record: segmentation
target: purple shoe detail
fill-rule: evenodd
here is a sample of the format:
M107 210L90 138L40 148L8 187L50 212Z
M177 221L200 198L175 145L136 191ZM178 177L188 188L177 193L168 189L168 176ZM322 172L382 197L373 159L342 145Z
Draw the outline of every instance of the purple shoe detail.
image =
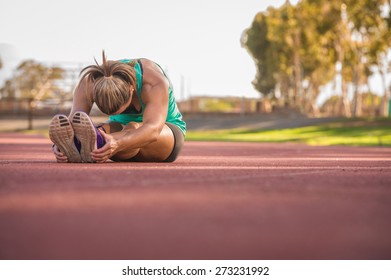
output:
M81 142L76 138L78 137L74 136L74 143L76 147L80 154L81 148Z
M99 148L103 147L106 143L105 139L97 127L95 127L97 138L97 148Z

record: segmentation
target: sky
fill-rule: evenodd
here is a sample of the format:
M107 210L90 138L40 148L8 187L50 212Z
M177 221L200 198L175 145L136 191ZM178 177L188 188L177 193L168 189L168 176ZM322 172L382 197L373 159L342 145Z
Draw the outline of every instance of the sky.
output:
M244 0L240 1L214 0L181 1L177 0L104 0L82 0L52 1L46 0L0 0L0 54L3 59L2 77L19 61L26 59L33 59L39 62L58 64L69 63L84 66L94 63L94 57L100 62L103 48L108 58L114 60L124 58L148 58L160 64L168 73L173 83L177 98L187 98L193 95L259 97L259 93L254 90L251 83L255 76L255 65L251 57L245 49L241 47L240 38L243 31L250 26L257 12L264 11L270 6L280 7L286 0ZM294 5L298 0L290 0Z

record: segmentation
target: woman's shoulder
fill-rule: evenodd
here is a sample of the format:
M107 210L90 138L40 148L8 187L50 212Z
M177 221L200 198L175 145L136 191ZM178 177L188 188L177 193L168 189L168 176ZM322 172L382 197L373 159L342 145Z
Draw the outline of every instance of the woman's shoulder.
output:
M134 59L125 58L117 60L122 63L127 64L134 67L137 63L137 59Z
M147 58L124 58L117 60L117 61L128 64L136 64L141 62L142 63L153 63L153 61Z

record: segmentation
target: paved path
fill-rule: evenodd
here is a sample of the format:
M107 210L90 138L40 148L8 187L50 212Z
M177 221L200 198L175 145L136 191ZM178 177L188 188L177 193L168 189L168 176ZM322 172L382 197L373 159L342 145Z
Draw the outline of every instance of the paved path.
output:
M52 155L49 140L39 136L29 136L12 133L1 133L0 141L0 259L391 259L391 148L317 147L288 144L186 142L182 156L174 163L116 163L94 164L56 164Z

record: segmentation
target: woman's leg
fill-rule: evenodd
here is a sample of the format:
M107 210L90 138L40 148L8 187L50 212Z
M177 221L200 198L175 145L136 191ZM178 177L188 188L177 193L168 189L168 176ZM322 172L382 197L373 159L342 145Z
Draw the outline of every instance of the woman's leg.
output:
M171 123L166 123L166 125L170 128L173 133L174 137L174 147L170 155L165 161L166 162L173 162L176 160L180 153L184 144L185 137L183 133L179 127Z
M101 124L97 125L97 128L102 128L104 132L110 134L116 132L122 131L123 130L125 126L118 122L110 122L108 123L99 123Z
M166 160L170 155L174 147L175 142L173 133L169 127L165 125L156 141L140 148L129 150L121 151L114 155L111 159L115 161L125 161L158 162ZM126 133L133 130L137 129L143 125L140 123L132 122L128 124L121 130L118 123L109 123L103 125L103 129L108 133Z
M160 162L164 161L169 157L171 153L174 148L175 141L173 133L170 128L165 124L158 138L155 142L149 144L141 148L139 152L132 160L136 161L149 162Z

